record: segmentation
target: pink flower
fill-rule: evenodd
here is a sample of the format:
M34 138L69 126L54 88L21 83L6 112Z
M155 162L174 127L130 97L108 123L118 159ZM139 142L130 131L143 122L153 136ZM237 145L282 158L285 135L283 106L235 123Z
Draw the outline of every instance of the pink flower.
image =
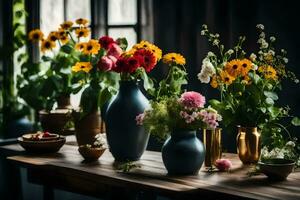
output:
M198 92L190 91L191 92L186 92L182 94L180 100L179 98L179 102L183 104L183 106L187 108L188 109L200 108L204 107L205 101L205 97L199 93Z
M232 166L232 164L230 160L226 159L218 159L217 161L216 159L215 166L221 171L228 171Z
M135 121L136 119L136 124L139 125L143 125L143 122L145 115L146 114L142 113L138 115L137 114Z
M98 69L105 71L109 71L113 69L115 67L117 59L115 57L111 56L104 56L99 60L98 65Z
M109 56L113 56L117 58L119 58L123 52L121 48L115 43L112 43L109 48L107 52L108 57Z

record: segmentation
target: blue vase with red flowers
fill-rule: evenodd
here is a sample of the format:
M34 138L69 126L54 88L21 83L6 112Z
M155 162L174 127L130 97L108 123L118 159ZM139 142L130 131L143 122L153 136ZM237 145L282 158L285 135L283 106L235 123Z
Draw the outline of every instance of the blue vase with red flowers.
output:
M114 157L116 161L132 161L139 160L146 148L149 139L149 135L142 126L138 126L135 119L137 115L143 112L147 108L149 108L149 102L140 90L136 81L120 81L120 86L119 91L109 104L106 114L106 123L107 139L110 151Z

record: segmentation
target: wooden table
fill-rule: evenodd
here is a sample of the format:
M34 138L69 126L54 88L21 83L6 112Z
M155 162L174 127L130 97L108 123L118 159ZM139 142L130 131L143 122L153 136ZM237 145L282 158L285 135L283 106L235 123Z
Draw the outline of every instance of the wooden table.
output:
M143 191L144 199L153 199L155 195L161 195L170 197L176 199L268 199L300 199L300 171L297 170L288 177L287 181L281 182L269 182L267 178L263 175L259 175L250 177L246 174L249 172L249 166L243 166L235 154L224 154L224 157L229 159L233 162L233 167L230 173L224 172L208 172L203 167L197 176L168 176L161 159L161 154L157 152L146 151L139 163L141 164L141 168L134 169L128 173L124 173L115 169L114 160L108 149L98 161L90 163L85 163L74 145L66 144L58 153L49 155L30 155L24 152L22 148L17 144L2 146L1 151L15 156L9 156L8 159L17 165L27 168L28 172L29 181L47 186L44 195L45 199L50 199L53 197L52 188L58 188L98 197L103 196L113 195L125 198L119 191L127 192L127 194L140 193Z

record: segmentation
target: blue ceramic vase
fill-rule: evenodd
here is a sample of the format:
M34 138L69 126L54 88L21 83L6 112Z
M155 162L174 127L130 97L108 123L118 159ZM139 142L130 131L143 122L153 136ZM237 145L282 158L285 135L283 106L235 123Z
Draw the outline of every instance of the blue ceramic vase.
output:
M163 162L169 174L174 175L194 175L198 173L202 165L205 158L205 149L203 144L196 136L196 131L184 130L176 130L171 133L171 137L167 139L162 148L162 156Z
M135 119L137 115L143 113L146 108L149 108L150 105L147 99L140 90L138 86L136 81L120 81L120 86L119 91L109 104L106 114L106 125L107 139L110 151L114 157L116 161L135 161L140 159L146 148L149 139L149 135L142 126L136 124L136 120Z

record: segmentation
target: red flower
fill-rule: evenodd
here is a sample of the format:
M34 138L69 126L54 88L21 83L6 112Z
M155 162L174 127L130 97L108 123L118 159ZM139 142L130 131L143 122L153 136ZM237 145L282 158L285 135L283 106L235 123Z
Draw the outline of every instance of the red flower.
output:
M155 56L152 51L145 49L140 49L136 51L133 56L134 57L138 59L140 64L145 70L146 72L150 72L155 66L157 63L156 57Z
M107 50L109 49L112 44L116 43L113 38L112 38L108 36L104 36L100 38L99 37L99 42L102 48L106 49Z
M134 73L139 66L140 66L139 61L139 60L134 57L119 57L119 58L116 63L116 67L113 70L116 72L121 73Z

